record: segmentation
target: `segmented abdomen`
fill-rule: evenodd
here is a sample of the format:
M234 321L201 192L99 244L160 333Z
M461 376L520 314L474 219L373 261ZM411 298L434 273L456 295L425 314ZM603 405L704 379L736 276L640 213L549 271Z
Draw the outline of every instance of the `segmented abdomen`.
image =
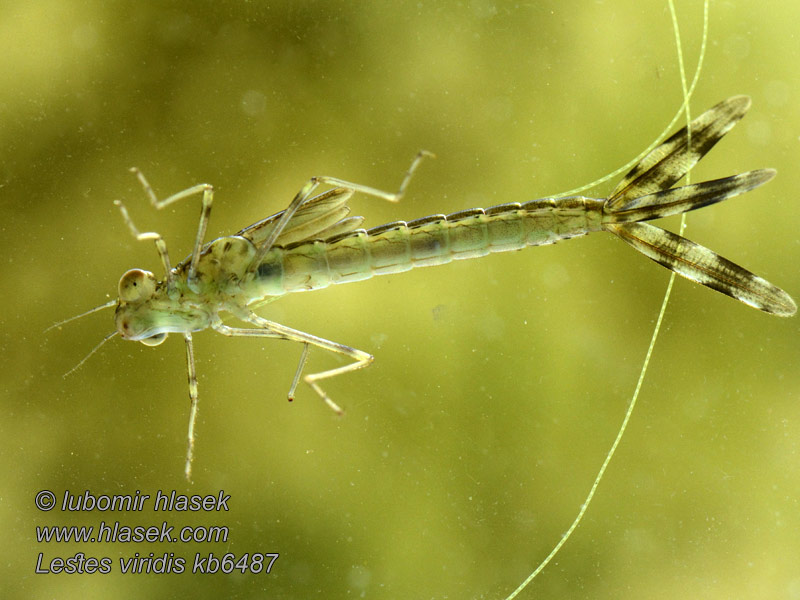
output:
M402 272L417 267L445 264L451 261L485 256L490 253L517 250L529 246L543 245L578 236L600 229L603 201L578 197L534 200L529 202L506 204L484 209L471 209L447 215L434 215L408 222L398 221L367 230L358 230L329 239L303 242L284 248L277 247L268 253L258 269L258 284L264 296L324 288L331 284L362 280L377 275Z

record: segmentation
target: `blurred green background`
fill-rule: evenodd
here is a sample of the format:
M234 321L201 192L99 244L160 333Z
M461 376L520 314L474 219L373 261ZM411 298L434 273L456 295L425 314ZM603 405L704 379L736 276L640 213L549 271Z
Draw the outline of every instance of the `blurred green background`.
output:
M183 342L174 336L157 349L114 339L72 376L61 378L113 327L109 310L43 334L46 326L115 297L118 277L131 267L161 270L153 245L132 240L111 200L124 198L138 226L162 232L176 261L191 250L199 201L153 212L128 167L139 166L162 197L202 181L217 188L208 239L227 234L283 208L309 176L327 174L393 191L418 148L432 150L400 206L358 196L350 203L368 224L552 195L596 179L632 158L659 134L682 99L670 13L663 1L483 3L49 1L4 1L0 23L0 226L2 230L2 422L0 514L3 535L0 582L5 598L503 598L541 561L572 521L619 426L634 386L668 278L667 272L606 235L287 297L263 309L265 317L376 354L371 368L331 381L326 388L347 414L338 419L305 387L292 405L284 399L301 349L278 342L228 339L208 331L194 336L201 399L194 483L182 479L188 407ZM798 320L769 317L707 289L679 280L631 427L581 528L522 597L599 598L800 598L800 386ZM761 167L777 167L779 178L757 192L691 215L687 235L800 296L798 211L800 4L784 2L712 3L707 60L692 105L694 115L733 93L753 96L751 113L693 172L695 182ZM36 543L36 525L161 524L162 513L41 513L32 502L40 489L95 493L230 493L230 513L166 516L171 524L227 525L231 532L225 545ZM187 559L205 552L280 552L271 575L119 575L118 557L170 552ZM82 553L116 561L110 575L35 575L36 559ZM676 3L688 68L696 65L703 27L701 2ZM341 364L314 351L311 368Z

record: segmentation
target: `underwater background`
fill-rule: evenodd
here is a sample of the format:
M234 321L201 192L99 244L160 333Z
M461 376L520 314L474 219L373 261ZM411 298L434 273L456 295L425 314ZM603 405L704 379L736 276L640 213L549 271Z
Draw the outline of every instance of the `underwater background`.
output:
M197 225L198 198L155 212L128 167L140 167L161 198L204 181L216 186L207 240L226 235L284 208L309 176L328 175L393 191L419 148L438 155L422 164L399 205L357 195L349 205L371 225L553 195L595 180L623 164L655 140L683 102L674 34L666 1L492 3L488 2L42 2L5 1L0 22L0 167L2 407L0 457L1 584L5 598L505 598L547 554L575 517L619 427L636 382L669 274L608 234L283 297L259 311L266 318L373 353L376 361L367 369L326 381L324 387L346 413L338 418L302 383L293 404L285 400L302 348L281 341L226 338L210 331L194 335L200 399L194 481L183 480L188 403L184 343L175 335L155 349L114 338L69 377L63 378L113 327L111 310L44 332L49 325L114 298L119 275L136 266L164 275L153 244L134 240L111 201L123 198L138 228L163 234L175 262L190 252ZM580 528L521 598L800 598L800 341L800 320L775 318L679 278L628 432ZM686 235L800 297L798 215L800 4L712 2L705 64L690 107L695 115L734 93L753 97L751 112L691 173L694 182L772 166L779 176L760 190L689 215ZM96 494L231 494L227 513L41 511L33 503L39 490ZM227 543L38 543L37 525L162 525L228 526ZM173 553L187 561L208 554L280 553L269 574L120 574L119 558ZM702 41L702 4L676 2L687 70L693 74ZM81 553L114 561L110 574L35 574L36 564ZM307 373L345 363L312 349ZM621 174L585 195L605 196Z

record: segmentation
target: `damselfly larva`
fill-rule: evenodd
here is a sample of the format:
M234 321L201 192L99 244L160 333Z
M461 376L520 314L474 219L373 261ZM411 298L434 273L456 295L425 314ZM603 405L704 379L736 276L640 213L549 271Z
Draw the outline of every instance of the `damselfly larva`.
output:
M627 174L606 199L582 197L546 198L386 224L367 230L361 228L363 217L349 216L348 200L356 192L394 202L399 201L425 152L418 153L395 194L329 177L314 177L306 183L285 210L245 228L234 235L203 244L213 198L213 188L207 184L198 185L159 201L141 173L133 168L156 209L190 196L202 194L202 212L192 254L173 268L163 239L156 233L139 233L121 202L116 201L131 232L138 240L154 240L166 273L161 282L150 272L134 268L120 278L117 299L93 310L116 306L114 335L151 346L161 344L169 333L180 333L185 338L191 404L185 474L190 479L194 452L198 391L191 334L209 328L227 336L262 336L303 343L303 352L289 392L291 400L307 359L309 345L343 355L353 361L343 366L305 375L302 379L336 412L342 411L321 388L319 381L367 366L374 359L369 353L267 320L252 311L257 306L290 292L310 291L380 275L555 242L599 231L609 231L653 260L684 277L728 295L762 311L781 316L792 316L797 306L786 292L708 249L645 221L698 209L753 189L774 178L775 170L763 169L677 188L672 188L735 124L751 106L749 98L737 95L715 105L653 150ZM224 312L250 324L251 328L226 326L221 319ZM332 187L313 196L320 185Z

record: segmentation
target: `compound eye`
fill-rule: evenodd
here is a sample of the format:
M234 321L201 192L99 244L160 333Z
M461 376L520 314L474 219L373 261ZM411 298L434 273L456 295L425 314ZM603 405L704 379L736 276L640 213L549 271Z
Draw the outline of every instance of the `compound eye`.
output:
M156 284L156 280L154 276L151 272L138 269L133 269L126 272L119 281L118 290L120 300L127 302L136 302L151 297L155 290Z
M139 340L142 344L149 346L156 346L161 344L167 337L167 333L160 333L145 339Z

